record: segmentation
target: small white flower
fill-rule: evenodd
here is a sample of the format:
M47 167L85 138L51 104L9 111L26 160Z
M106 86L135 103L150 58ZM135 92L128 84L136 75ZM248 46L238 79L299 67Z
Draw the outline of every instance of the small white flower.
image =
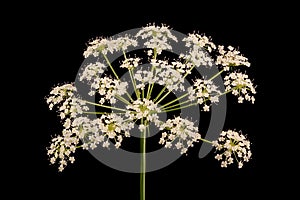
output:
M238 103L243 103L244 97L240 96L238 98Z
M64 119L65 117L65 113L61 112L60 115L61 119Z
M64 170L64 166L62 165L60 165L58 169L60 173L61 172Z
M179 149L182 147L182 143L178 142L175 144L175 146L178 150Z
M73 163L74 163L75 159L73 156L71 157L69 157L70 162Z
M139 129L142 133L143 132L146 130L146 126L142 124L140 126L139 124Z
M171 142L166 142L165 147L167 148L171 148L172 144Z
M227 160L228 164L232 164L233 162L233 158L231 157L230 156Z
M96 148L98 146L94 143L92 143L91 142L90 147L92 150ZM103 145L103 147L104 147L104 146Z
M165 139L164 138L160 138L159 143L160 144L164 144L165 143Z
M127 131L125 131L125 135L124 133L125 137L130 137L130 133Z
M243 167L243 163L241 162L238 163L238 168L242 168Z
M222 155L220 154L218 154L214 157L218 160L221 160L222 159Z
M210 107L209 106L205 104L203 108L204 111L207 112L208 112Z
M55 157L51 157L50 159L50 163L53 164L56 162L56 158Z
M181 154L186 154L188 149L186 148L182 148L181 150Z
M71 124L71 120L70 119L66 119L66 120L63 126L67 129L69 128Z
M88 148L88 144L86 143L85 142L82 146L82 148L87 150Z
M121 142L116 142L115 146L117 149L121 146Z
M110 144L108 141L106 141L101 145L105 148L109 148Z
M226 168L227 166L227 162L226 161L222 161L221 163L221 167L222 167Z
M152 50L148 50L147 53L148 56L152 56L153 52Z
M189 147L193 147L193 141L192 140L188 140L187 143L188 148Z

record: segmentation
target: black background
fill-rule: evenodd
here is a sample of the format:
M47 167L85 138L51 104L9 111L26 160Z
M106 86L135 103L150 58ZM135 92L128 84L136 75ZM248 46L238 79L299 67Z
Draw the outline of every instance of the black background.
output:
M60 132L61 126L55 112L49 111L44 98L55 84L73 81L84 58L82 54L86 47L86 43L91 39L100 36L111 36L128 29L142 27L149 23L166 24L178 31L186 34L195 31L211 36L216 44L232 45L239 48L252 64L251 68L246 70L257 86L256 104L237 104L235 99L228 98L228 110L224 129L234 129L241 130L247 134L252 143L253 159L242 169L231 167L225 169L220 167L212 152L205 158L199 159L197 155L200 145L196 145L187 156L183 156L171 165L158 171L147 174L146 185L146 199L177 199L181 195L186 199L199 199L205 196L229 198L233 196L237 198L245 196L257 197L261 194L273 194L280 191L266 189L271 187L279 175L274 168L274 153L269 142L269 138L273 137L278 129L272 128L277 121L267 121L276 114L269 102L272 91L271 87L273 74L267 68L274 66L271 60L277 55L270 53L274 47L272 42L281 29L278 25L278 18L274 17L274 11L267 13L266 8L261 5L246 4L240 5L236 8L213 5L194 6L193 3L183 2L175 8L169 5L165 6L158 4L153 5L149 2L136 8L118 3L114 4L78 4L76 9L71 5L40 5L22 12L18 18L9 24L13 27L11 36L20 41L18 48L18 54L13 57L20 61L18 72L18 78L21 82L19 87L16 108L23 122L18 133L21 144L20 148L14 147L18 156L10 156L14 163L8 166L12 171L8 186L19 190L22 195L30 197L78 197L82 195L88 198L92 197L98 199L139 199L139 174L131 174L117 171L106 166L98 161L86 151L79 151L76 156L76 162L68 167L60 174L54 166L49 165L46 150L52 135ZM280 154L279 149L276 154Z

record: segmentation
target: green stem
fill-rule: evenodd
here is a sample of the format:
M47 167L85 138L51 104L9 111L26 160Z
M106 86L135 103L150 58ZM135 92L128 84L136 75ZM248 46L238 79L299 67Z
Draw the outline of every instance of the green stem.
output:
M133 72L130 68L129 72L132 84L133 84L134 90L137 98L139 99L140 98L140 94L136 87L136 79L135 81L133 74Z
M201 141L212 144L212 141L207 140L202 138L200 138Z
M154 83L152 83L150 90L149 96L148 99L152 98L151 97L152 92L154 87Z
M115 110L124 111L122 112L127 112L127 110L125 109L118 108L110 106L106 106L106 105L99 104L92 102L87 101L85 100L86 103L97 106L110 109Z
M170 108L178 106L184 104L188 103L191 100L187 100L187 101L170 106L163 109L163 112L168 112L177 110L185 108L192 106L199 104L197 103L195 103L191 104L176 108L172 109L168 109ZM223 95L227 95L226 94L231 92L234 89L236 88L234 88L230 90L223 93L219 95L218 96L218 97ZM207 101L208 100L210 99L206 99L203 103ZM174 101L178 100L176 99L174 100L172 101ZM162 109L165 105L161 107ZM180 96L178 99L181 98ZM170 104L168 103L167 103L168 105Z
M83 112L84 114L112 114L107 112ZM117 113L117 114L121 114L121 113ZM123 113L123 112L122 112Z
M146 128L142 133L140 140L140 150L141 154L140 169L140 200L145 200L145 187L146 169ZM142 123L143 125L143 121L142 119Z
M189 73L190 75L190 73L195 67L195 65L193 65L186 73L183 77L184 80Z
M162 94L165 90L166 88L166 86L164 86L164 87L156 97L154 100L155 103L157 100Z
M129 99L133 102L134 101L128 92L126 90L126 94Z
M192 103L194 104L190 104L185 106L180 107L167 110L163 110L162 112L169 112L178 110L189 107L197 105L197 103ZM160 111L159 113L161 113Z
M130 103L128 100L123 97L119 95L115 95L116 98L126 104L129 105Z
M112 113L106 112L82 112L85 114L97 114L95 115L99 114L103 115L112 114L118 114L122 115L123 114L127 114L124 112L110 112ZM130 121L132 120L128 120L126 121Z
M178 101L183 98L189 95L188 93L185 94L167 103L160 107L161 108L165 107L177 101Z
M120 79L114 69L109 60L105 54L102 54L104 57L106 61L113 73L117 79L117 80L121 80ZM129 98L132 102L133 100L129 93L127 91L126 94Z
M157 55L157 51L155 47L154 49L154 55L153 59L155 59L156 61Z
M152 85L148 84L147 95L147 97L145 98L149 99L150 97L150 90ZM152 73L152 70L151 71Z
M220 71L209 79L210 80L212 80L221 74L224 70L223 68L221 71Z
M148 134L147 136L150 137L150 126L148 124L147 128Z
M166 95L167 96L173 91L171 90L169 91L157 102L155 103L159 104L165 97L166 99Z
M235 88L236 90L237 86L229 90L224 92L224 93L218 95L218 97L219 97L223 95L227 95L225 94L232 92Z
M238 157L237 156L234 150L233 152L234 156L236 161L239 163Z
M167 109L168 109L182 105L188 103L192 101L190 100L186 100L186 101L178 103L179 104L175 104L164 108L162 108L166 110Z
M153 83L150 85L149 83L147 93L147 99L150 99L153 87L154 87L154 83ZM157 56L157 52L156 48L154 48L154 52L153 59L156 60ZM156 67L154 66L152 66L151 69L151 73L153 73ZM156 73L155 72L154 79L156 77Z
M102 54L104 57L107 63L115 76L118 80L120 80L117 74L114 69L109 60L105 54Z
M126 60L127 58L125 51L123 49L122 53L123 51L123 55Z

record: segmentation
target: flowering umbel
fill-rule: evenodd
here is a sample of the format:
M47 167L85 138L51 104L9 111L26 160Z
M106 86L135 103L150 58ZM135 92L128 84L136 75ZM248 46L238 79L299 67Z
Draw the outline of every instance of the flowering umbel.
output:
M189 148L201 141L211 143L216 150L216 159L221 161L221 167L226 167L235 161L240 169L251 158L250 143L240 132L230 130L221 132L219 138L214 141L209 141L202 138L197 127L192 120L176 115L166 120L161 119L159 114L176 111L193 106L199 106L202 111L209 112L212 104L218 104L220 96L232 93L240 104L245 100L254 103L255 87L247 74L238 71L243 66L250 66L248 59L232 46L225 47L221 45L215 45L210 37L194 33L188 35L182 39L188 50L181 53L179 57L169 59L161 55L166 51L172 51L172 43L178 42L178 38L174 36L168 26L149 25L141 28L137 35L114 38L98 38L90 42L83 54L85 58L97 58L93 62L86 64L78 79L90 87L88 94L93 97L97 95L96 102L83 99L79 94L74 84L66 84L54 87L47 98L47 102L50 110L56 108L64 127L61 133L53 138L47 152L49 156L51 164L58 163L59 172L66 168L68 163L73 163L75 159L74 154L78 148L87 149L94 149L98 147L109 148L122 148L122 142L130 137L135 125L138 125L138 129L143 136L150 131L150 123L160 130L161 137L157 142L166 148L178 150L180 154L186 154ZM210 68L214 65L219 66L220 72L211 77L193 78L191 86L187 87L183 84L187 76L193 73L194 68ZM143 57L139 56L131 57L125 53L128 48L137 46L140 39L144 41L143 45L148 49ZM119 52L124 55L118 66L113 66L107 55ZM120 79L118 73L119 69L127 70L130 76L130 82ZM225 92L214 81L215 77L224 75ZM171 100L166 97L174 91L180 91L183 95ZM143 65L145 56L149 62L149 66ZM129 86L133 86L133 93L128 90ZM97 107L96 111L92 110L91 106ZM92 119L90 115L98 117ZM177 103L180 98L183 102ZM98 58L103 58L103 62Z
M246 138L245 136L235 131L230 130L226 131L222 131L219 138L211 144L216 148L217 154L215 157L217 160L221 160L221 167L226 167L234 162L234 159L238 164L238 168L242 168L244 162L248 162L251 157L252 154L250 150L250 143Z

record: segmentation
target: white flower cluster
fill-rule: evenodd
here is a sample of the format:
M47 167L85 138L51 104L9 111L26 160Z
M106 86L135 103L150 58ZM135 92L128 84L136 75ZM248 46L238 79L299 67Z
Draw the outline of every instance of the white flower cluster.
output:
M184 75L188 67L187 65L177 61L175 61L170 64L168 62L164 61L159 61L159 60L155 62L157 63L152 62L153 65L157 65L156 69L156 73L158 78L157 84L164 86L166 86L167 89L171 91L175 91L179 89L179 90L184 91L185 89L183 84L184 80Z
M212 52L213 49L216 49L216 45L212 42L211 41L207 36L203 35L204 36L197 34L189 34L188 37L187 37L182 40L186 42L186 46L189 47L193 46L194 49L199 48L204 48L208 50L208 52Z
M88 94L92 96L95 95L95 91L99 91L98 92L101 96L99 102L100 104L104 104L106 100L112 104L115 104L116 102L116 98L114 97L118 95L121 96L126 93L126 91L128 84L127 82L123 82L119 80L114 79L107 77L99 78L98 76L96 79L95 77L93 84L91 84L91 90Z
M68 130L64 130L63 132L63 136L58 136L52 139L51 144L47 151L47 153L50 158L50 162L51 164L55 164L58 159L59 161L59 171L61 172L66 167L68 162L69 162L73 163L75 160L74 156L71 154L75 153L76 148L79 142L79 141L78 137L74 137L72 133Z
M149 39L143 44L148 48L153 49L155 50L157 54L161 54L162 50L172 50L172 46L167 42L170 40L172 40L177 42L177 38L172 34L168 26L166 26L162 25L162 26L149 25L147 26L142 28L136 35L136 37L140 37L143 39Z
M131 70L137 67L138 67L139 63L141 59L139 58L126 58L122 63L120 66L122 68L128 68L126 69Z
M117 51L125 51L131 46L135 47L139 44L138 43L135 39L129 38L129 36L124 36L126 37L119 37L115 39L112 40L113 45L116 46L113 48Z
M73 121L73 123L69 118L65 120L64 124L64 128L61 136L58 136L52 139L50 147L47 149L47 153L50 159L50 163L54 165L57 161L59 164L59 170L60 172L67 166L68 162L72 163L76 160L75 159L73 155L78 147L80 141L79 139L84 137L80 134L79 128L81 130L83 129L78 127L82 127L91 126L90 123L85 122L88 125L84 125L83 120L84 119L88 120L87 118L83 117L76 117Z
M110 143L107 141L110 139L114 139L115 143L115 147L118 148L121 146L121 142L123 141L123 137L130 137L130 135L129 131L134 127L134 123L132 122L128 122L118 115L117 115L113 113L112 114L106 115L102 115L97 121L99 129L102 133L102 134L99 138L98 142L103 142L102 147L104 147L108 148ZM107 138L105 142L104 139Z
M191 62L196 66L200 66L211 67L214 63L213 59L209 56L205 50L206 50L210 53L213 49L217 49L214 43L210 41L208 37L199 35L200 34L189 34L188 37L187 37L182 40L186 42L186 47L189 47L189 51L188 54L181 54L180 57L183 58L188 61Z
M94 62L96 63L91 63L87 65L84 69L83 73L80 75L80 79L78 80L82 81L85 80L89 82L87 83L93 84L95 78L99 77L105 70L108 67L102 63L98 62Z
M60 114L61 119L65 119L67 117L74 118L78 115L83 113L83 112L88 110L88 108L83 100L80 99L75 97L76 87L75 87L71 84L65 84L63 85L54 87L50 93L50 94L46 101L49 105L49 109L52 110L55 105L59 108L57 109Z
M126 91L128 84L127 82L124 82L107 77L100 78L101 73L103 73L106 68L106 66L99 62L95 62L97 63L92 63L87 65L84 70L82 74L81 73L79 81L87 81L91 88L89 93L87 93L91 96L95 96L97 90L98 93L104 97L100 98L99 103L102 104L107 100L112 104L116 103L116 100L115 95L119 95L120 96L126 93Z
M147 69L143 69L143 67L142 66L139 70L135 71L134 76L134 78L136 82L136 88L139 89L144 90L146 85L148 84L152 84L157 82L158 81L158 77L156 77L153 71Z
M128 110L125 115L128 119L133 121L143 119L143 120L148 122L152 122L156 125L159 126L160 120L159 122L159 118L157 114L158 113L161 111L158 107L158 105L156 104L151 100L145 98L141 100L139 99L135 100L132 104L126 106L127 111ZM142 123L139 127L140 131L144 131L145 127Z
M175 91L180 90L184 91L185 89L183 85L184 79L184 75L188 70L190 66L191 65L184 64L180 62L176 61L170 63L166 60L162 60L152 59L150 64L154 67L153 71L146 69L141 68L141 69L136 71L134 77L136 79L137 83L137 89L141 88L142 90L144 89L146 84L150 84L155 83L164 86L169 90Z
M79 140L80 138L83 143L83 146L86 147L89 142L86 140L89 139L89 135L99 134L99 129L97 125L97 121L96 120L92 120L87 117L83 116L75 118L72 122L72 132L78 136Z
M67 166L68 162L74 163L75 159L72 155L78 147L82 147L84 149L94 149L100 144L105 148L109 148L110 144L109 140L112 139L115 143L115 149L120 147L124 137L130 137L129 129L130 131L134 126L133 122L126 121L119 116L113 113L107 115L103 115L99 118L92 120L86 117L78 117L73 120L67 119L64 124L64 128L62 132L62 136L58 136L52 139L52 143L48 149L47 153L50 158L51 164L55 164L58 159L59 167L59 171L61 171ZM83 145L79 146L80 140L81 140Z
M50 111L54 106L58 106L58 112L60 113L60 117L63 121L63 126L64 128L62 132L62 136L58 136L52 139L52 143L48 149L47 153L50 158L51 164L54 164L59 159L59 171L61 171L66 167L68 162L74 163L75 159L72 155L74 153L79 142L79 137L73 129L72 124L72 120L77 120L75 119L82 118L78 116L84 113L83 112L88 110L88 108L83 100L75 97L76 88L71 84L65 84L65 85L54 87L50 93L50 95L47 99L47 104L48 102Z
M71 101L71 100L74 95L74 91L75 93L77 89L71 84L65 84L63 85L54 87L50 92L50 96L47 98L47 102L49 105L49 109L52 110L55 105L59 104L63 101L67 99L68 99L68 102Z
M79 138L82 142L82 146L80 146L84 149L95 149L99 143L103 143L103 147L104 146L104 142L108 143L108 139L104 141L106 139L104 135L101 132L101 130L99 124L99 119L96 119L92 120L86 117L79 117L74 120L72 124L73 128L72 130Z
M228 51L224 50L224 46L220 46L222 45L218 46L218 51L220 55L218 56L217 57L216 61L216 65L222 65L224 70L225 71L229 71L230 67L233 66L237 66L244 65L248 67L250 67L250 63L249 63L247 58L239 54L241 52L233 48L235 47L229 46L227 47Z
M252 95L257 93L256 92L255 87L254 87L252 82L248 77L248 75L242 73L236 72L232 72L224 78L225 91L230 92L234 95L238 97L238 103L243 103L244 99L253 103L255 102L255 97Z
M123 37L119 37L116 39L108 39L104 38L100 39L96 39L89 43L90 46L87 47L87 49L83 54L85 58L90 57L88 56L93 55L94 57L98 57L101 54L106 55L108 52L113 53L114 51L118 51L122 50L123 51L127 50L129 46L137 46L137 41L134 39L132 39L127 36Z
M109 148L110 144L109 139L113 139L115 143L115 147L118 148L121 146L121 142L123 141L123 137L131 137L129 132L134 126L134 122L130 121L124 119L120 116L114 113L103 115L99 118L92 120L86 117L79 117L74 120L72 124L72 132L76 134L81 141L83 142L82 147L84 149L94 149L100 144L102 144L102 147Z
M215 157L216 159L221 161L221 167L226 167L231 164L236 160L238 164L238 168L242 168L244 162L248 162L251 157L252 154L250 150L250 143L246 138L245 136L235 131L229 130L227 131L222 131L218 140L214 141L213 140L213 145L216 149L217 153Z
M187 151L189 147L193 147L193 143L195 142L199 142L199 140L201 136L198 132L198 128L194 126L194 123L186 119L184 119L180 117L177 117L173 119L168 119L165 123L161 124L160 129L162 130L166 130L162 133L162 137L160 139L159 144L165 145L166 148L170 148L174 145L177 150L178 148L181 152L181 154L185 154Z
M189 100L194 101L196 98L199 105L204 104L203 107L203 111L209 111L210 105L209 103L218 103L219 101L219 96L221 93L219 89L218 91L218 86L215 85L212 80L197 79L194 82L193 86L188 88L189 98Z

